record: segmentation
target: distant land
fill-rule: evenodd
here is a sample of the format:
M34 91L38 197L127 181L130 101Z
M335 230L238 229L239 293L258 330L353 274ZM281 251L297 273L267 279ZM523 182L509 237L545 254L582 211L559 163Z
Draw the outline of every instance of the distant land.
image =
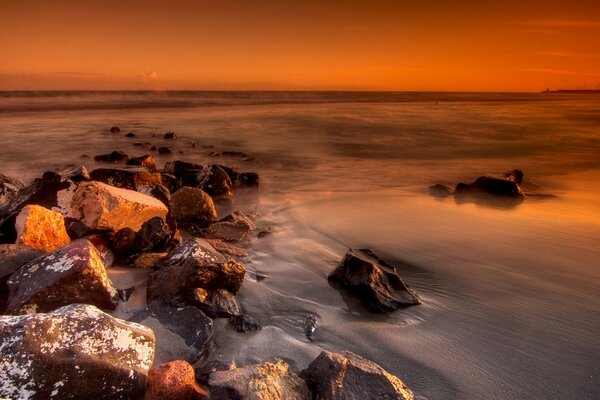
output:
M588 89L590 90L584 89L580 90L568 89L561 89L557 90L546 90L540 93L558 93L579 94L600 94L600 89Z

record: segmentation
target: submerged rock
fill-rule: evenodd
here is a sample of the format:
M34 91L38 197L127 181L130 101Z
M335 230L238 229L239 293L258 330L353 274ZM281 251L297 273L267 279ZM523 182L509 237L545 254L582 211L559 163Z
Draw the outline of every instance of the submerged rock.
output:
M390 312L402 307L421 303L415 292L404 283L394 267L379 258L370 249L349 249L341 263L327 278L331 281L336 282L358 295L370 311L381 313Z
M373 362L365 359L351 352L335 353L324 351L299 375L304 378L314 398L333 400L347 400L351 399L374 400L388 399L393 400L410 400L414 399L412 391L397 377L391 374Z
M33 314L25 316L0 316L0 398L41 400L54 399L69 399L128 400L144 394L148 372L154 360L154 336L151 330L143 326L114 318L90 305L73 304L46 314Z
M16 196L19 191L26 185L22 182L17 179L13 178L0 174L0 207L7 203Z
M172 195L171 200L171 215L178 221L185 224L197 224L203 227L208 225L216 220L217 214L212 198L206 193L200 189L184 186Z
M115 133L117 133L121 131L121 130L118 126L114 126L110 128L110 132Z
M505 172L504 177L515 182L516 184L521 185L523 181L524 176L524 172L521 170L517 169L513 169L513 170Z
M262 327L259 322L249 315L244 314L242 315L235 315L229 318L228 323L236 332L243 333L260 330Z
M110 153L94 156L95 161L111 163L117 163L127 161L130 157L125 153L121 151L117 151L115 150Z
M207 234L210 238L214 238L229 241L238 241L247 238L251 231L256 229L254 222L241 212L237 211L210 225L208 229Z
M130 190L117 188L100 182L84 182L80 186L73 197L72 204L73 216L83 222L92 229L102 229L115 231L127 227L136 231L140 229L143 223L154 217L164 218L168 212L167 207L160 201L152 197Z
M194 391L195 381L195 373L193 368L188 362L181 360L175 360L152 368L149 372L148 377L148 383L145 395L144 400L190 400Z
M22 244L30 247L47 251L53 251L64 246L68 245L71 241L66 231L64 217L58 212L49 210L43 207L36 205L28 205L22 209L16 218L15 227L17 239L15 244Z
M161 176L158 172L149 170L148 168L137 166L128 166L130 167L114 168L101 168L93 170L90 174L91 180L102 182L115 187L132 190L137 190L141 187L158 185L162 184Z
M209 290L201 288L197 288L192 290L190 297L190 303L202 310L205 314L211 318L227 318L239 314L240 310L235 295L225 289Z
M485 176L481 176L472 183L470 184L458 183L455 190L455 196L482 193L497 196L503 196L524 199L524 194L516 181L512 180Z
M305 334L307 338L311 341L317 326L317 318L314 314L309 314L305 317L303 325Z
M159 147L157 150L160 156L161 155L166 155L171 154L173 153L171 149L168 147Z
M177 136L175 132L166 132L164 135L164 139L173 139L171 140L177 139Z
M46 312L71 303L85 303L94 305L104 309L115 309L117 300L117 293L108 277L100 255L94 246L87 239L79 239L69 245L49 254L36 258L16 271L8 280L9 295L6 310L13 314L32 312Z
M290 370L289 364L282 360L275 361L224 371L217 371L210 374L208 384L210 388L211 400L228 400L232 399L249 400L310 400L311 396L306 384L300 377Z
M130 132L124 135L124 136L129 138L133 138L137 136L132 132Z
M453 190L449 187L445 185L440 184L436 184L429 187L430 194L434 197L441 198L445 198L450 196L453 194Z

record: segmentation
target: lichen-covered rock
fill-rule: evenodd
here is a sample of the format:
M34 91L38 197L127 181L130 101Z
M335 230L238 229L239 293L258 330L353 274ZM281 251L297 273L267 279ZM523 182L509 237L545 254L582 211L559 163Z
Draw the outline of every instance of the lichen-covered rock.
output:
M227 318L239 314L240 310L235 295L225 289L209 290L201 288L196 288L191 291L190 298L190 303L202 310L205 314L211 318Z
M0 174L0 207L7 203L16 196L19 191L26 185L22 182L17 179L13 178Z
M329 275L328 279L338 283L358 295L370 311L381 313L391 312L401 307L420 304L420 301L413 289L409 288L398 274L395 267L380 259L370 249L349 249L338 267Z
M0 244L0 313L4 310L8 296L8 292L7 281L12 274L21 267L34 259L35 259L47 253L42 250L31 248L27 246L12 244Z
M17 239L15 244L22 244L30 247L47 251L53 251L64 246L68 245L71 241L66 231L64 217L58 212L49 210L43 207L36 205L28 205L22 209L16 218L15 227Z
M203 312L195 307L189 306L180 307L172 306L163 302L157 301L150 303L146 309L134 315L128 320L139 323L152 329L156 337L156 363L162 363L177 360L185 360L192 363L197 361L209 340L212 334L212 320L206 316Z
M314 397L312 398L334 400L351 400L355 399L368 400L378 400L382 399L395 400L410 400L414 399L412 391L397 377L391 374L378 365L351 352L335 353L323 351L300 375L306 382Z
M168 212L167 207L157 199L134 191L115 187L99 182L85 182L80 185L73 197L72 204L72 213L74 217L82 221L90 228L117 231L122 228L130 228L136 231L140 229L143 223L154 217L164 218Z
M40 400L57 399L70 399L127 400L143 394L146 386L147 375L154 359L154 336L151 330L143 326L114 318L90 305L74 304L57 309L49 314L34 314L23 316L0 316L0 398Z
M88 303L106 309L112 309L116 308L117 292L108 278L100 255L94 246L86 239L79 239L67 246L46 255L36 258L16 271L8 280L7 284L9 292L7 311L13 314L29 312L46 312L71 303Z
M217 213L212 198L201 189L185 186L176 191L171 197L171 215L178 221L184 224L197 224L201 226L207 226L217 219Z
M157 265L159 269L149 276L147 294L148 300L161 299L170 300L178 296L186 296L191 289L202 288L210 290L225 289L232 293L237 293L243 281L245 273L245 266L234 261L229 261L204 240L198 238L194 238L186 241L180 246L173 250L167 259Z
M251 231L256 229L254 222L241 212L237 211L210 225L207 231L207 235L211 238L220 239L226 241L238 241L247 238Z
M190 400L194 390L195 380L195 373L193 368L188 362L181 360L177 360L162 364L151 369L148 375L148 383L144 399L147 400Z
M142 186L151 186L163 183L159 172L149 170L148 168L136 166L128 166L130 167L112 168L101 168L93 170L90 174L92 180L105 183L109 185L124 189L135 190Z
M300 377L290 370L289 364L282 360L277 360L273 362L267 362L242 368L238 368L227 371L218 371L211 374L208 381L211 396L211 400L227 400L231 399L248 400L310 400L311 396L306 384Z

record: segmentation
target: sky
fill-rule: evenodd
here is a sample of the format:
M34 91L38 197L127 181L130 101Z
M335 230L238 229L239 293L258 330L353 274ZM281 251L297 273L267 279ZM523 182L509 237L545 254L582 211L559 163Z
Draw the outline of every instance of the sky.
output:
M152 89L217 90L366 90L435 91L539 91L547 89L600 89L600 1L510 0L499 1L421 0L338 0L256 0L164 1L110 0L0 0L0 90Z

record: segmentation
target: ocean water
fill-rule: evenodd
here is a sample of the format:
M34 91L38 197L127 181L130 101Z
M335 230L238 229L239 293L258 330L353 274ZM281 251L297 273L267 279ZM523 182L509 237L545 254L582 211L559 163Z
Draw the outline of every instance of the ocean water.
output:
M65 164L84 163L90 170L100 165L82 155L91 156L118 149L136 157L148 152L132 143L143 142L172 147L174 155L155 156L160 166L173 158L202 163L221 163L261 174L260 190L236 193L232 206L253 216L259 228L272 233L242 244L249 253L247 277L238 296L242 309L265 326L259 333L242 335L228 331L223 321L216 321L213 341L203 359L235 360L239 366L280 356L300 371L322 350L338 351L349 350L373 360L404 380L419 399L600 399L600 96L575 94L455 93L171 92L0 92L0 172L26 181ZM420 295L424 303L382 316L368 313L355 298L330 286L326 278L349 248L368 247L399 268L401 275ZM469 182L483 174L500 174L515 167L524 170L526 199L522 204L457 203L451 198L440 200L428 195L429 184ZM317 316L318 324L312 342L304 335L303 322L307 314ZM210 156L225 151L241 151L253 158ZM176 131L177 141L161 139L166 131ZM122 127L120 135L107 132L113 124ZM135 132L136 138L123 137L126 132Z

